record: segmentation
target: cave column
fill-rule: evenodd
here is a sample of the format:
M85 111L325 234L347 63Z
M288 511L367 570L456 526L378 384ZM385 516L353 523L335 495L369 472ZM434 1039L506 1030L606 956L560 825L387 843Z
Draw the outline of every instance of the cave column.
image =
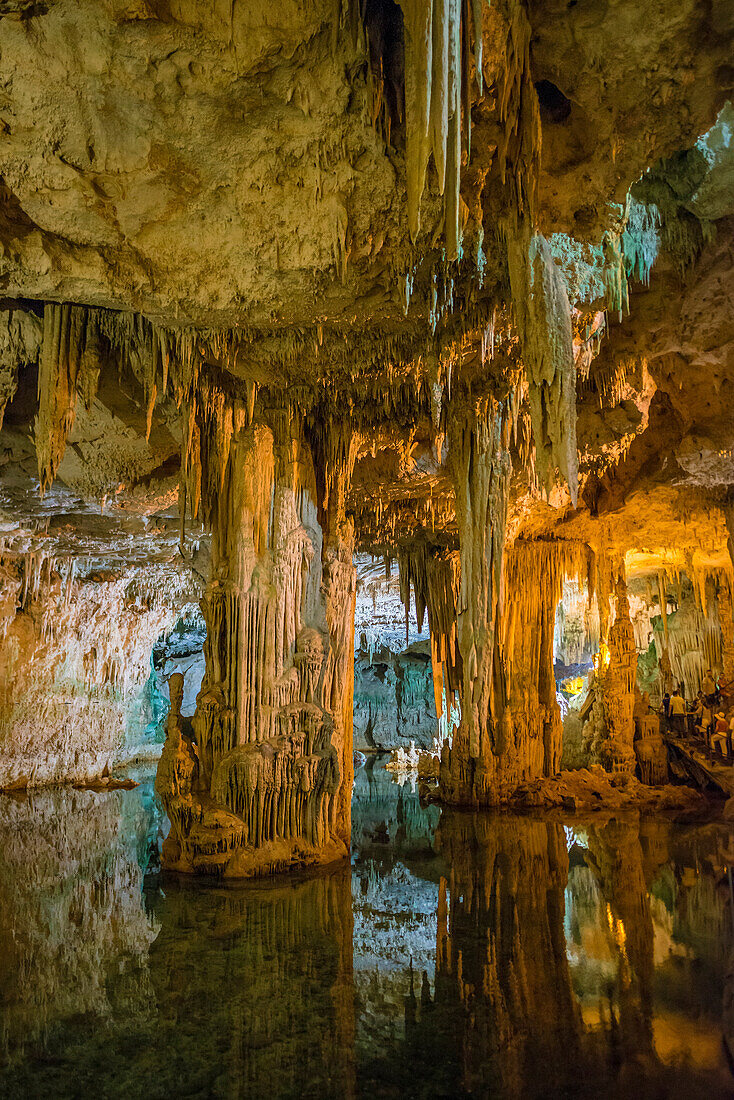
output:
M728 574L720 579L718 594L718 616L722 638L722 676L724 683L729 684L734 680L734 604L731 578Z
M343 508L353 453L351 432L345 448L342 429L329 424L310 431L299 416L286 409L269 414L268 422L247 426L243 409L223 403L198 411L192 438L197 445L187 464L191 481L201 486L202 517L213 531L211 576L202 605L207 625L206 670L190 733L166 742L156 783L173 823L163 860L172 869L246 877L301 865L330 862L346 856L349 842L352 765L351 710L355 573L352 561L353 536ZM192 772L187 765L192 752L198 762ZM189 485L189 500L197 499L196 485Z
M356 457L358 439L348 419L336 418L308 432L315 463L319 521L323 529L322 576L321 586L329 644L324 680L323 699L334 720L332 739L339 756L342 780L334 805L334 830L348 848L351 835L351 797L353 781L354 632L356 594L356 568L353 561L354 547L354 524L346 515L346 498L350 485Z
M502 573L509 481L511 469L508 451L507 424L502 408L493 402L472 403L467 401L449 410L449 460L456 498L456 511L459 530L461 575L457 608L458 644L462 660L462 718L451 748L444 746L441 768L441 793L446 801L470 805L490 804L498 798L498 764L503 754L511 717L506 707L506 679L500 644L500 622L502 602Z
M622 571L616 583L616 613L615 620L609 631L609 662L606 669L598 668L596 675L595 693L601 704L600 725L592 749L598 760L608 772L630 774L634 772L636 759L633 747L635 727L634 715L637 657L634 630L630 617L626 581Z
M518 783L528 778L553 775L559 770L562 748L562 723L556 695L553 646L556 613L567 571L585 567L587 556L574 545L568 546L561 542L515 542L507 552L506 571L507 609L503 625L510 707L512 715L512 760L508 760L507 769Z

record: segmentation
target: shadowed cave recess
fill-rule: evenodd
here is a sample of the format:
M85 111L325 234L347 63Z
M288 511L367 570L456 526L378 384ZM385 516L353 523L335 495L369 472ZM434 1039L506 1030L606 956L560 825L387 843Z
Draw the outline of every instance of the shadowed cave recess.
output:
M0 793L0 820L11 831L86 807L139 807L135 861L115 849L125 896L138 897L143 874L167 874L173 893L135 916L129 935L141 952L156 920L196 920L196 892L291 871L329 869L305 889L332 946L333 990L349 984L346 948L356 916L338 884L365 845L396 844L390 811L353 829L352 806L399 797L401 829L420 817L427 873L403 866L389 889L414 898L423 932L404 1002L406 1051L447 1040L442 1021L471 1004L474 1032L462 1058L462 1089L481 1094L490 1079L521 1096L530 1058L540 1068L565 1046L590 1067L601 1053L583 1037L592 1011L569 977L562 903L605 909L617 955L604 972L625 1004L596 1005L596 1029L616 1027L618 1064L653 1065L650 1001L653 886L659 867L644 840L677 818L734 820L734 461L734 6L727 0L286 0L278 5L99 0L0 3ZM520 1015L558 1014L558 1033L522 1030L502 1055L493 989L510 1034ZM353 1054L354 1024L335 993L338 1044ZM560 822L598 812L605 819L572 842ZM512 940L540 906L550 909L542 934ZM717 897L728 861L723 823L712 889ZM694 717L667 714L667 699L678 687ZM480 962L469 925L495 945ZM101 833L131 839L112 812ZM378 872L364 872L365 894L381 896ZM218 913L228 928L234 903L217 893ZM418 972L430 941L435 974ZM637 834L616 822L635 814Z

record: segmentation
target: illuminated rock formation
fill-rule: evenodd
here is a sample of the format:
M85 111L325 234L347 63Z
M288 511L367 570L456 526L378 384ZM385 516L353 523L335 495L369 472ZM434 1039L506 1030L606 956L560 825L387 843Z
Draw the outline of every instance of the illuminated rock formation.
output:
M634 0L587 9L561 0L331 2L215 5L16 0L0 17L0 51L7 74L0 153L0 533L5 551L94 561L92 568L143 578L160 564L207 584L205 673L191 730L174 715L159 783L174 826L165 854L170 867L242 875L344 856L349 834L355 549L399 564L403 599L428 626L443 799L475 807L507 799L519 785L550 779L560 765L561 729L553 679L554 615L567 581L585 594L590 638L611 645L591 723L597 756L612 769L630 771L635 642L662 629L670 671L695 689L702 660L734 661L731 616L717 619L709 590L730 591L734 424L731 237L732 27L714 7L664 0L655 20ZM684 653L669 640L669 579L687 573L697 606ZM660 609L646 597L630 618L621 593L611 634L612 567L631 583L655 577ZM57 741L53 778L79 778ZM98 755L104 735L91 723L80 756ZM179 610L161 591L161 618ZM142 665L131 638L131 679Z
M629 606L624 581L620 580L617 585L616 597L616 617L609 633L609 661L605 670L600 670L599 683L604 702L605 735L601 743L595 746L597 755L604 768L611 772L631 773L634 768L634 713L637 657L633 631L629 616Z
M351 527L344 516L344 489L351 470L352 435L340 425L309 442L309 426L278 416L273 430L263 425L246 427L246 409L235 408L223 412L230 434L222 434L221 425L209 426L209 450L195 451L188 471L213 529L211 577L203 603L207 629L205 648L206 667L190 739L182 735L181 720L172 708L157 785L173 827L164 852L164 864L177 870L240 877L344 857L349 840L352 757L353 634L355 586Z
M155 758L160 750L145 734L151 716L146 705L146 687L151 673L150 654L155 641L176 619L179 608L196 598L197 590L188 574L174 565L150 565L144 575L130 567L103 572L74 557L55 559L37 551L21 556L9 553L0 558L0 605L3 659L0 663L0 790L46 785L62 781L91 782L104 778L117 766L140 757Z

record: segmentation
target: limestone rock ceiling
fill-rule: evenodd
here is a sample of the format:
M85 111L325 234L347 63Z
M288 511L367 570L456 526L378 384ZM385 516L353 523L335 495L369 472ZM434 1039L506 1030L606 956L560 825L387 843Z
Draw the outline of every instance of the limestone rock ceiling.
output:
M730 107L734 18L728 3L538 0L434 4L430 25L419 2L315 0L275 5L54 0L43 5L7 2L0 9L0 293L4 294L0 346L0 401L7 401L3 443L3 510L23 531L41 520L83 533L92 501L104 500L111 545L121 531L175 538L180 449L187 446L185 408L196 388L241 401L267 419L287 406L316 421L347 412L358 435L348 508L362 547L390 551L419 536L456 547L454 487L448 468L447 403L507 402L508 444L513 460L508 537L594 533L597 517L634 510L634 522L610 521L604 532L623 550L665 545L662 515L679 510L687 482L697 488L697 507L715 506L730 486L731 417L732 167ZM33 394L42 360L44 303L76 303L93 316L95 368L82 367L68 445L49 459L61 484L33 505L36 456L29 438L36 413ZM528 233L538 227L548 240L537 271L526 259ZM576 372L576 426L563 302L568 294ZM523 310L536 278L550 279L540 316ZM681 514L676 545L700 547L700 531ZM574 509L574 432L579 446L580 497ZM719 519L710 529L714 557L725 550ZM635 504L660 498L645 527ZM508 271L508 243L519 242L522 256ZM451 261L454 218L462 238L458 257ZM431 61L417 34L422 25L431 33ZM172 384L168 358L188 364Z

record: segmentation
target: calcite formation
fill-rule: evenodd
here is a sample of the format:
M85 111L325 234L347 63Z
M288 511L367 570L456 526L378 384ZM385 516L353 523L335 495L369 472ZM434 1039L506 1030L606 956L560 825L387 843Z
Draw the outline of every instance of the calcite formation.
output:
M181 714L172 706L157 784L173 828L164 850L164 862L175 869L242 877L294 865L332 861L344 855L349 838L352 761L353 634L355 575L352 559L352 528L344 513L344 489L351 472L351 432L340 422L328 433L310 435L308 424L277 415L272 426L249 425L244 407L225 410L231 437L212 431L209 449L195 452L188 472L213 528L211 577L204 599L206 669L189 737L183 736Z
M721 6L664 0L651 12L633 0L570 7L558 0L332 2L217 5L22 1L1 6L0 46L6 78L0 113L0 501L3 547L14 554L90 561L120 577L162 566L204 591L205 668L194 716L172 712L158 782L172 825L165 862L182 871L245 875L342 858L349 840L354 664L355 549L398 566L403 603L429 631L436 733L443 744L439 792L447 802L480 807L507 799L520 784L549 781L561 765L562 731L554 677L556 607L574 586L577 655L611 654L596 676L593 751L612 772L631 769L635 674L654 700L658 661L693 694L707 668L732 668L733 307L732 21ZM77 779L64 734L49 736L33 774ZM179 595L152 580L161 628L181 612ZM697 611L670 603L672 586L685 577ZM90 688L112 676L103 660L87 662ZM100 735L92 724L80 752L93 754ZM25 603L11 586L7 617ZM82 595L71 589L83 635Z

